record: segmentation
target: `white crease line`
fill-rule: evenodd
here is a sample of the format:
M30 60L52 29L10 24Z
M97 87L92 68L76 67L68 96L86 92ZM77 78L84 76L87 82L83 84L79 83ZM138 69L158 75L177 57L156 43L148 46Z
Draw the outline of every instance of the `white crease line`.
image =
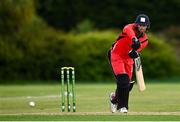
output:
M13 97L0 97L1 100L5 100L18 99L37 99L50 98L59 98L62 96L60 95L49 95L45 96L27 96Z

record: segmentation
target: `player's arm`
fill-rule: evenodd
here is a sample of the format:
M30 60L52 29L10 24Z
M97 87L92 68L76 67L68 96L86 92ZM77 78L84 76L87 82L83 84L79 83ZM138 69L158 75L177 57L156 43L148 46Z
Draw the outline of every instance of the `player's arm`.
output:
M142 42L140 47L137 51L133 49L128 53L129 56L134 59L138 57L139 57L139 51L140 53L142 49L143 50L148 44L148 40L146 40Z
M129 43L132 44L131 46L133 50L135 50L139 49L141 45L139 40L137 39L133 30L132 26L126 25L123 30L123 33L127 34L127 35L130 39L131 40L133 41Z
M140 48L136 51L141 52L141 50L143 50L148 44L148 39L144 40L142 43L141 41L141 45Z
M126 25L123 29L123 33L127 34L128 37L132 40L134 38L136 38L135 34L131 26L130 25Z

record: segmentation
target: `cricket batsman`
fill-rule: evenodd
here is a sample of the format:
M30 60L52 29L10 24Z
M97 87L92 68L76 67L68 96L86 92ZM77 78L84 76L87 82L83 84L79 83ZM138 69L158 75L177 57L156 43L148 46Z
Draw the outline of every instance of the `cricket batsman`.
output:
M115 92L110 93L110 106L111 112L115 113L113 112L127 113L128 111L129 92L130 92L133 86L133 83L131 82L133 70L133 66L134 62L133 59L137 58L139 56L139 52L143 49L148 45L148 38L146 33L147 31L150 27L150 21L148 16L144 14L141 14L136 17L135 23L127 24L123 29L119 36L112 46L108 53L108 56L111 67L115 77L117 86Z

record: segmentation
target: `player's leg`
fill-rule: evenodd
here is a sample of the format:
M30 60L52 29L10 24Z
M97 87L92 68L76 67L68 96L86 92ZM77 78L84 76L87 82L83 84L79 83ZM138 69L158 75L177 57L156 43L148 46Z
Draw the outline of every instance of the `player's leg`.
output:
M121 111L122 113L121 108L127 108L126 109L126 110L128 109L128 105L129 93L129 82L130 80L125 68L125 64L123 59L118 55L114 54L112 54L111 57L111 62L112 68L116 78L116 83L117 85L115 97L117 102L117 109ZM124 109L123 110L123 113L128 111L124 111Z
M117 103L116 92L111 92L109 96L110 110L112 113L116 112L117 108ZM109 62L111 66L113 72L113 70L111 60L111 50L108 51L108 56ZM113 74L115 77L114 71Z
M113 72L115 75L117 87L116 90L115 97L112 97L112 94L110 98L113 98L111 99L110 100L112 104L118 103L117 104L117 110L118 108L120 112L126 113L128 108L129 91L129 87L130 79L127 72L126 73L125 64L123 60L119 55L113 54L109 52L109 56L111 67L112 65Z
M117 102L115 96L115 92L111 92L109 96L110 110L112 113L116 112L117 108Z
M117 97L118 104L117 108L119 111L120 112L126 113L128 108L129 94L129 82L130 80L128 74L118 74L117 76L116 74L117 82L117 91L116 89L117 93L116 95Z

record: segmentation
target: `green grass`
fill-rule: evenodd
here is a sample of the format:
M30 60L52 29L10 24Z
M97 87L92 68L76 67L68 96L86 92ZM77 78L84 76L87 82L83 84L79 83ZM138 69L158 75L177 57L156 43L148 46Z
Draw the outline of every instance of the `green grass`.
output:
M160 115L142 115L144 116L138 115L115 115L111 114L113 115L88 115L84 116L80 115L70 115L72 116L67 115L63 116L55 115L51 116L53 115L33 115L9 116L1 116L0 118L1 118L0 120L9 121L13 120L19 121L17 120L25 121L29 120L34 121L52 121L85 121L176 121L180 120L180 116L172 116L168 115L164 116Z
M103 121L103 120L110 121L124 120L129 121L147 121L145 120L152 121L161 121L180 120L180 91L179 93L180 85L178 82L174 83L149 83L149 85L147 80L147 90L144 92L139 92L136 85L130 95L129 107L130 107L128 115L116 114L111 114L109 111L109 104L108 97L109 93L115 89L115 84L105 84L101 83L95 84L76 84L76 94L77 112L69 114L68 113L64 114L60 111L60 84L46 85L0 85L0 120L52 120L77 120L88 121L92 120ZM28 105L29 101L35 101L36 105L35 107L31 107Z

